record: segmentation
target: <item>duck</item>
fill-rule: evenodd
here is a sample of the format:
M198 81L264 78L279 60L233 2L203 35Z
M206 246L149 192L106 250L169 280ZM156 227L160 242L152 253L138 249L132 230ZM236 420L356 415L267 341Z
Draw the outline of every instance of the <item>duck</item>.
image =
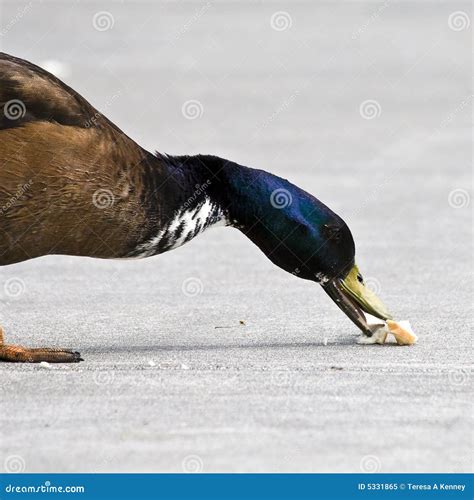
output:
M213 155L169 155L145 150L75 91L59 79L35 64L5 53L0 53L0 265L5 266L47 255L83 256L102 259L143 258L158 255L182 246L210 228L222 226L237 228L260 249L273 264L299 278L317 283L358 328L368 343L375 332L367 318L371 316L385 320L392 318L382 301L367 287L356 263L354 239L345 221L314 196L285 179L263 170L253 168ZM79 352L55 347L33 348L5 343L3 329L0 328L0 361L62 363L83 361Z

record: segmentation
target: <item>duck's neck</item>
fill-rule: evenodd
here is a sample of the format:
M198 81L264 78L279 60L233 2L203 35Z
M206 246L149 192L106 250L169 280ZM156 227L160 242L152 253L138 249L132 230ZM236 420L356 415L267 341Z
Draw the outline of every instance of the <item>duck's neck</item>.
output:
M176 248L186 243L210 227L232 225L239 225L240 217L236 217L234 208L235 202L232 186L228 179L238 177L240 170L245 168L217 157L209 156L169 156L158 155L156 160L148 164L144 170L145 201L149 220L151 221L150 228L141 240L128 255L135 257L149 257Z
M189 241L208 228L218 225L226 225L238 228L273 262L281 268L302 278L315 280L315 268L321 276L333 275L336 271L341 274L344 270L336 269L339 262L348 255L353 257L354 251L353 240L344 221L313 196L284 179L264 171L247 167L213 156L196 156L168 157L157 155L141 170L143 188L141 199L147 214L147 227L140 239L135 241L128 257L146 257L173 249ZM346 245L335 245L330 242L339 240L330 232L334 230L339 234L344 232Z

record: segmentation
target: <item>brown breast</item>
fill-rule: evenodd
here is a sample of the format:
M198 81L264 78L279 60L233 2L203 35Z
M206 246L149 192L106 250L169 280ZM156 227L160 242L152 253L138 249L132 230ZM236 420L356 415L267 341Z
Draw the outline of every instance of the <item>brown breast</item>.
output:
M51 253L111 258L125 255L137 240L141 238L149 223L141 203L143 187L140 172L141 164L148 154L71 89L51 75L24 61L0 53L0 171L0 266ZM13 100L20 102L20 114L14 119L7 109Z

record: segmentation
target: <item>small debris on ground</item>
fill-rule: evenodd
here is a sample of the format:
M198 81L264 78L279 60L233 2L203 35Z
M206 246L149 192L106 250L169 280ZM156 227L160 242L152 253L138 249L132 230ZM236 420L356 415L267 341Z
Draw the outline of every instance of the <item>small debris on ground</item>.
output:
M218 329L226 329L235 328L238 326L236 325L227 325L223 326L216 326L213 328ZM239 325L243 325L245 326L246 324L244 320L239 320Z

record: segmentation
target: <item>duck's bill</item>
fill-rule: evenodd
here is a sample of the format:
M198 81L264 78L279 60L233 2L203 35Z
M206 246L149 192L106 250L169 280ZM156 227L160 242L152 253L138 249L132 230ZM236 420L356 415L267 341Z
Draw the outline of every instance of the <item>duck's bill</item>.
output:
M372 331L367 321L365 313L367 313L383 320L391 319L392 318L385 306L372 290L369 289L360 279L360 272L355 264L352 269L344 279L338 278L331 279L323 285L324 289L341 310L368 336L372 336Z

